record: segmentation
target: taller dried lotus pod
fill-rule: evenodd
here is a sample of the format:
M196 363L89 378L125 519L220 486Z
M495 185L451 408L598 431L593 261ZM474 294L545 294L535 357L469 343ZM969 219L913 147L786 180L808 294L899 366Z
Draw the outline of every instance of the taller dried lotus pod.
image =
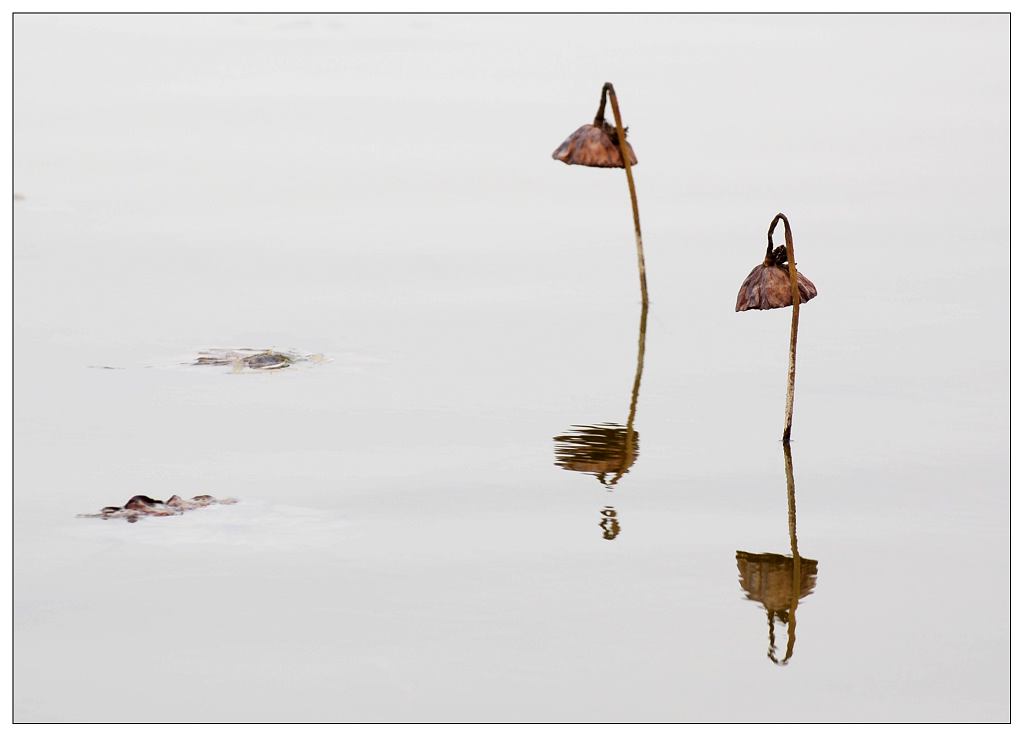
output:
M627 130L623 124L615 90L611 83L606 82L603 86L598 110L593 123L584 125L572 133L552 154L552 158L567 164L604 168L625 168L633 216L642 302L645 306L648 301L645 267L637 197L631 167L637 164L637 159L632 147L626 140ZM610 99L615 120L614 127L605 121L604 115L607 99Z
M795 387L796 349L799 318L799 305L817 296L817 290L813 283L797 271L790 223L784 214L778 213L772 221L768 230L768 245L763 263L752 270L741 285L736 304L736 312L754 309L761 310L792 306L791 334L786 407L783 441L788 444L791 435ZM775 248L773 242L774 228L783 221L786 243L784 247Z
M595 120L594 124L585 124L568 137L552 154L552 158L567 164L606 168L625 168L616 129L603 120ZM633 149L627 140L625 147L632 166L638 163Z

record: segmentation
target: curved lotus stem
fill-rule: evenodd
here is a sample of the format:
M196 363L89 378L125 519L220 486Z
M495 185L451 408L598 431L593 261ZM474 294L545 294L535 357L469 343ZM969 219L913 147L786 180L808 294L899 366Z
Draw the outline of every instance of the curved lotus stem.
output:
M792 315L785 420L783 442L788 443L791 435L795 387L796 363L796 352L799 316L800 296L798 286L796 264L791 227L787 218L784 214L778 213L772 221L768 231L768 246L765 263L768 264L773 250L773 234L777 223L781 220L784 225L785 240L792 299Z
M631 172L630 153L627 147L625 132L615 91L613 85L607 81L603 86L599 107L593 124L599 128L603 125L606 99L610 98L612 109L614 115L619 148L622 158L629 188L634 222L642 301L645 306L648 301L644 256L637 198L634 180Z

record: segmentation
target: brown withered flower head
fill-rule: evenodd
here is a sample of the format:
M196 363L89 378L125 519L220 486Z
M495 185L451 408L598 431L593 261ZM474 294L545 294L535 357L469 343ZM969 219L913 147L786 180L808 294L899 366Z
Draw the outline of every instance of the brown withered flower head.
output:
M552 158L567 164L607 168L625 168L620 149L616 128L603 120L595 120L594 124L583 125L567 138L552 154ZM630 165L637 165L637 160L631 145L626 141L626 148L629 153Z
M753 309L764 310L791 306L793 302L788 267L788 262L785 245L772 250L771 245L763 263L754 268L742 283L737 297L736 312ZM801 304L814 298L817 294L816 285L797 271L797 283Z

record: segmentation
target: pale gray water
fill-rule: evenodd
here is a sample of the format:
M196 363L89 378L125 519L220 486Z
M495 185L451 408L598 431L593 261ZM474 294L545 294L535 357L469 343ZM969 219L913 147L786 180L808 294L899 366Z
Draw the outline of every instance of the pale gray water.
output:
M15 24L15 289L15 720L619 721L1004 721L1009 718L1008 353L1008 16L330 17L73 17L17 15ZM815 591L800 602L795 652L785 669L769 662L766 612L740 588L735 551L790 553L781 434L789 311L734 314L735 290L763 256L765 228L780 209L792 220L799 263L821 294L802 309L793 452L800 555L818 561ZM609 494L594 477L555 466L555 438L575 425L626 424L637 356L638 286L624 173L564 166L549 157L565 136L592 118L604 80L615 82L634 148L651 295L644 370L636 416L640 456ZM131 524L74 517L140 494L235 496L241 503ZM205 349L243 347L323 353L330 362L267 373L182 365ZM622 531L610 542L599 527L603 507L614 505Z

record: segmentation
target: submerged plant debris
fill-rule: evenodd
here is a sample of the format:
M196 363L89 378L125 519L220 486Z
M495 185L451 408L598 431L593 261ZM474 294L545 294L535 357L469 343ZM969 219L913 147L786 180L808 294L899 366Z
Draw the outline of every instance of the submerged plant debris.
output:
M161 517L181 515L185 512L218 504L236 504L237 500L230 498L217 499L210 495L199 495L187 500L175 494L166 501L154 499L145 495L135 495L122 507L109 506L102 509L97 514L80 514L76 516L85 518L124 519L130 523L137 522L140 517Z
M306 354L268 349L262 349L241 348L239 349L210 349L200 353L192 365L203 366L230 366L234 372L240 372L248 370L261 371L270 371L288 368L298 363L304 362L321 363L326 359L322 354Z

